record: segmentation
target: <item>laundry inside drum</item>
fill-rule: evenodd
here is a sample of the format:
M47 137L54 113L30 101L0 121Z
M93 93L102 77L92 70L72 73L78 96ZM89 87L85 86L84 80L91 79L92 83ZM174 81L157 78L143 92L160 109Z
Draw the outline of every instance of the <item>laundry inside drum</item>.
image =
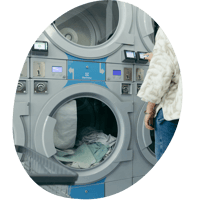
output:
M103 162L110 156L114 149L117 139L117 134L118 130L116 118L110 108L105 104L99 100L91 98L77 98L77 99L70 101L59 107L53 116L56 120L56 123L54 131L54 144L57 151L56 155L54 157L68 167L80 169L85 169L92 168L99 165Z

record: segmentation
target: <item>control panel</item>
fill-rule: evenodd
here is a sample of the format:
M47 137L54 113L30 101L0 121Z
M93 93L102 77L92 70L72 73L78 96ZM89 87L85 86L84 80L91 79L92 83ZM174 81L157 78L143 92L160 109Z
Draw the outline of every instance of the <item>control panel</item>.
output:
M136 81L144 81L144 69L140 68L136 68Z
M132 81L132 68L124 68L124 81Z
M33 77L37 77L41 78L45 77L45 62L40 62L34 61L33 64Z
M33 46L31 50L31 54L33 55L48 56L48 42L46 41L36 41Z
M145 64L149 61L148 60L144 58L148 57L148 55L144 55L148 52L141 52L139 51L137 52L129 50L123 50L122 53L122 62L128 63L132 63L132 64L136 63Z
M135 63L137 59L136 54L136 52L134 51L127 50L123 50L122 53L122 62L133 63Z
M52 65L51 68L51 73L52 77L58 78L62 78L65 79L66 77L66 68L64 66L57 64L59 65Z
M149 56L144 54L146 54L146 52L137 52L137 63L145 64L149 61L146 59L145 58Z
M49 59L35 58L31 58L31 76L34 78L38 79L43 78L60 79L67 79L67 61L65 60L57 60Z
M117 80L121 80L122 82L122 72L123 74L122 70L119 70L113 69L112 74L112 79Z
M130 82L128 81L132 82L133 80L133 65L121 64L115 64L107 63L106 66L106 81L110 81L121 82L125 81Z

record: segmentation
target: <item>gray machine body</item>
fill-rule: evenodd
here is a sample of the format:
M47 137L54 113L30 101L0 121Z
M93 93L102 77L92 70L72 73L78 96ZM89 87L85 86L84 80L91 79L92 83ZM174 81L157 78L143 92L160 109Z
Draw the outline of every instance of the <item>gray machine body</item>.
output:
M118 129L117 141L114 150L110 156L106 161L94 168L85 170L72 169L77 172L79 176L76 185L82 186L95 183L105 178L104 186L105 190L105 197L121 191L127 188L135 183L148 173L156 163L156 159L154 153L149 147L152 143L152 139L149 132L144 126L143 120L146 103L141 101L136 95L145 77L149 64L131 63L122 62L122 52L125 50L133 51L152 52L154 44L153 37L154 32L152 19L144 12L138 8L126 3L120 2L116 2L119 14L117 27L112 37L103 43L95 46L91 40L92 46L87 46L79 45L68 40L61 34L55 24L51 24L38 38L39 41L47 41L49 50L48 56L40 56L32 55L28 56L20 76L19 82L26 84L26 88L21 90L16 93L13 122L15 144L29 147L44 155L50 159L54 159L54 155L56 152L53 142L53 132L56 121L52 116L53 111L63 103L77 98L84 97L97 99L107 105L111 110L116 118ZM86 83L84 80L69 79L69 61L82 63L84 69L88 64L100 63L105 64L105 80L99 81L106 84L107 88L95 83L96 79ZM83 8L79 7L76 11L85 17L85 23L92 22L92 15L95 15L95 9L88 14L78 10ZM52 72L52 66L61 66L63 70L60 74ZM121 70L121 75L117 77L113 75L113 70ZM78 84L74 84L67 86L68 82L78 81ZM109 29L109 21L107 22L107 29ZM128 91L123 90L125 86ZM106 57L106 60L100 60ZM94 35L98 36L98 32ZM40 86L43 90L39 90ZM98 25L93 25L94 28Z

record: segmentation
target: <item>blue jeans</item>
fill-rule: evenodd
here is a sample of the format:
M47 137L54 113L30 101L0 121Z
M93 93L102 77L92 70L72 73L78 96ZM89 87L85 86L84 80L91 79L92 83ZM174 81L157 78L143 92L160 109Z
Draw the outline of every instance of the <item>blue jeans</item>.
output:
M157 160L159 160L167 148L168 146L171 141L172 137L173 137L179 121L179 119L174 120L170 121L166 121L163 116L163 112L161 108L158 112L154 122L155 134L155 152Z

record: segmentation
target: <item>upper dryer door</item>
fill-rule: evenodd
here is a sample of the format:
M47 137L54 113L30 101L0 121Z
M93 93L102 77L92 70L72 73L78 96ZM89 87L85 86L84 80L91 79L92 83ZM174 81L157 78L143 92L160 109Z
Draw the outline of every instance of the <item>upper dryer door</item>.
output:
M130 33L131 28L133 20L133 12L132 5L121 2L113 1L98 1L83 5L72 10L64 14L56 20L44 31L45 34L52 43L60 49L65 52L77 57L87 59L94 59L106 57L118 50L123 44L134 45L134 35Z
M140 38L143 44L147 50L148 52L152 52L154 47L155 39L156 25L153 19L146 13L138 8L137 11L137 22L136 22Z

